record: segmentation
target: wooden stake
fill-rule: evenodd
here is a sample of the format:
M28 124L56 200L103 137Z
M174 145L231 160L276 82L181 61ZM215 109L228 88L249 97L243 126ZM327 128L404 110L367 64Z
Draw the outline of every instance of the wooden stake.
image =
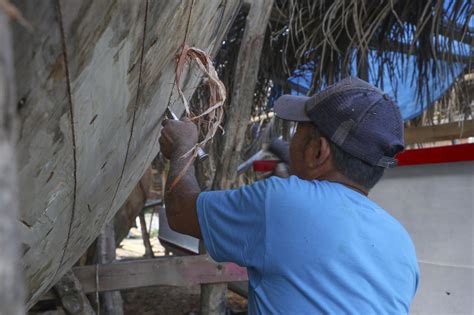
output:
M101 233L98 238L97 246L98 260L99 264L104 264L109 263L114 261L116 256L115 255L116 246L115 242L114 223L113 219L104 226ZM120 291L112 291L108 292L101 293L100 298L100 314L106 314L123 315L123 305L121 296Z
M142 238L145 249L145 257L150 258L154 258L154 255L150 240L150 236L148 231L147 229L145 217L143 211L141 211L139 215L140 225L142 234Z

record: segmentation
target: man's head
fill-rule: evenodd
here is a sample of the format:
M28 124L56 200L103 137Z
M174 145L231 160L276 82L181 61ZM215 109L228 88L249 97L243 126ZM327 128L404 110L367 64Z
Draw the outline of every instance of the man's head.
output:
M299 122L298 127L290 146L290 168L293 174L305 179L324 179L345 177L351 184L370 190L383 175L384 168L396 166L395 154L403 150L403 125L398 107L385 93L366 82L357 78L347 78L321 92L309 97L304 97L285 95L278 99L275 106L276 115L283 119Z

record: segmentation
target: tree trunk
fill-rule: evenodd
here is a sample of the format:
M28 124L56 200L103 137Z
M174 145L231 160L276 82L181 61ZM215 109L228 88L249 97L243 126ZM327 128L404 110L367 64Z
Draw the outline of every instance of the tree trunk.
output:
M257 78L263 42L270 14L273 4L273 0L252 1L247 18L246 24L238 56L234 77L233 89L231 95L231 103L227 110L226 114L225 133L223 141L223 148L220 161L214 180L214 188L225 189L232 187L236 181L237 169L240 162L241 152L244 140L245 133L248 125L254 100L254 94Z
M8 18L0 7L0 175L0 275L0 314L24 314L24 281L22 271L22 265L19 260L20 254L19 245L19 236L17 232L18 200L17 172L15 148L14 143L16 136L16 111L15 102L16 98L11 35Z
M116 250L113 219L104 226L100 235L98 239L97 246L98 260L99 264L103 264L113 262L115 259L115 250ZM123 305L121 295L119 291L109 291L111 292L100 293L100 314L108 314L119 315L123 314Z
M255 87L258 73L263 42L271 10L273 6L273 0L259 0L251 3L239 52L235 71L231 102L226 114L225 132L223 142L223 149L214 180L214 189L229 189L236 183L237 169L241 159L241 151L253 104ZM219 284L215 285L201 285L201 314L225 314L226 308L226 300L227 284Z

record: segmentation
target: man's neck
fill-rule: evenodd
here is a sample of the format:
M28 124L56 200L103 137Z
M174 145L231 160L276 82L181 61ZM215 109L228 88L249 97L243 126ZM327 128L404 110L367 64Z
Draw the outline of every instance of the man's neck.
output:
M366 196L368 196L369 190L362 186L356 183L355 183L339 172L335 171L327 174L317 179L321 180L325 180L342 184L349 188Z

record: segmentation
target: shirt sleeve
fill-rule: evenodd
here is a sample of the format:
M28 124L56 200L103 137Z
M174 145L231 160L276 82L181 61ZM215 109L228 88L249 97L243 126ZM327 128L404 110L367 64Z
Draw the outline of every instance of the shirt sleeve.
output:
M235 190L212 191L200 193L197 200L198 219L205 245L211 257L218 262L235 262L241 266L257 268L262 267L265 249L266 215L266 197L267 179Z

